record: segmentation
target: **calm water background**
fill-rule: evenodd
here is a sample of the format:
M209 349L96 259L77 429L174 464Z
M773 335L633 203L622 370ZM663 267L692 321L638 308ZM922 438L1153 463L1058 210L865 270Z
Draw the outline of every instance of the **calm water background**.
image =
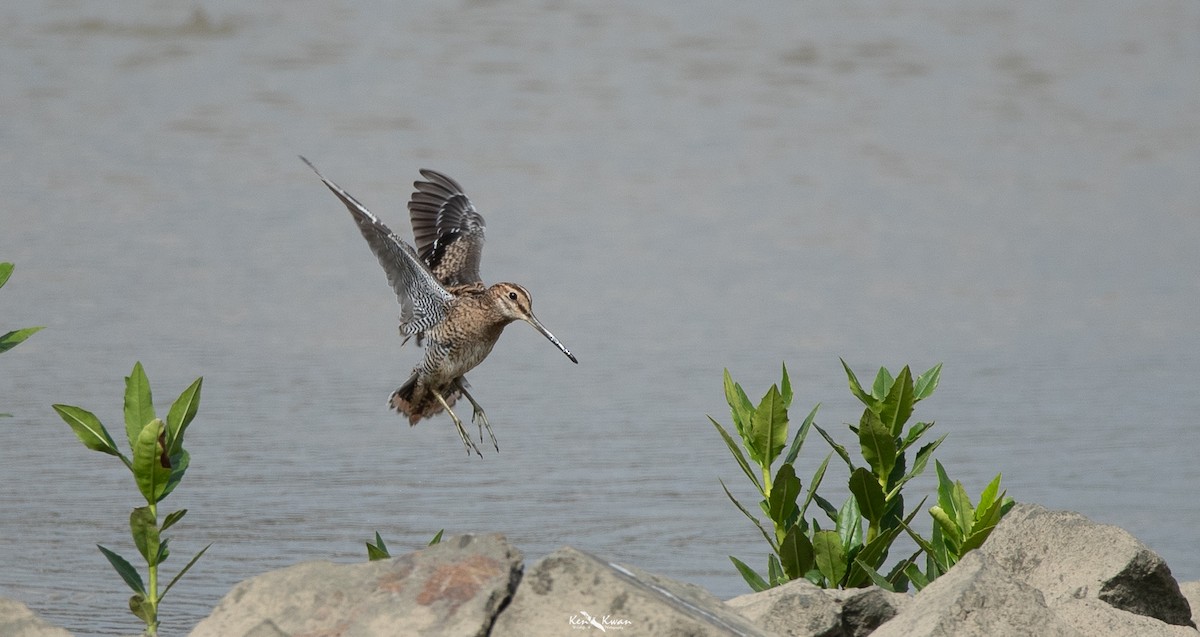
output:
M726 555L762 564L762 540L721 494L718 476L740 487L739 473L704 415L729 423L720 388L725 366L757 397L789 363L800 413L822 401L818 422L841 434L858 413L845 387L838 356L869 377L874 367L946 363L939 392L916 412L949 435L938 457L976 495L997 470L1016 499L1072 509L1128 529L1166 557L1180 579L1200 579L1196 379L1200 369L1200 4L1192 2L793 3L359 2L95 2L10 0L0 7L0 255L18 266L0 297L4 329L41 324L48 328L0 360L0 432L0 591L80 634L134 633L123 587L93 544L133 554L125 516L138 502L130 478L112 458L85 450L48 406L59 401L91 408L120 436L122 380L137 359L147 367L161 411L198 374L206 377L200 414L188 435L194 466L167 505L191 510L173 534L170 574L209 541L215 545L166 600L164 630L183 634L239 580L304 560L360 561L375 530L399 553L423 545L434 532L504 532L533 561L565 543L706 587L724 598L745 592ZM410 429L383 405L419 355L396 338L394 295L343 208L296 158L301 152L407 236L405 203L418 167L438 168L459 179L490 222L485 279L519 281L533 291L538 315L581 359L576 367L525 325L514 325L471 380L494 425L503 452L469 460L445 418ZM816 437L801 456L805 476L827 451Z

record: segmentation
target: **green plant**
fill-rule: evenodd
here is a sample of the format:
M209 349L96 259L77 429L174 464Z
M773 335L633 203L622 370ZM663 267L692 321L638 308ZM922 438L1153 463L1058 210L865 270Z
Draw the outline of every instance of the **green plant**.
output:
M908 532L926 554L927 569L923 574L915 564L909 564L906 568L906 574L918 590L948 570L968 552L982 545L1003 516L1016 504L1013 499L1000 490L1001 475L997 474L980 495L978 506L974 505L961 482L951 481L941 463L934 460L939 480L938 493L938 504L929 509L934 522L930 539L926 540L906 526Z
M369 561L373 561L392 558L380 534L376 531L375 538L375 545L368 541L366 545ZM444 529L437 532L426 546L432 546L440 543L443 535Z
M856 466L845 446L838 443L823 428L815 427L848 466L850 473L848 485L851 496L836 518L836 534L840 544L828 536L819 546L824 548L823 561L830 566L821 569L827 586L853 588L875 583L891 590L907 590L905 568L921 551L897 565L886 577L879 573L895 540L923 504L924 499L906 519L902 489L905 485L923 472L933 452L945 440L943 436L919 448L909 469L907 453L932 426L933 422L918 422L905 429L916 404L936 391L940 377L941 363L914 379L907 365L895 377L885 368L880 367L869 392L863 388L852 370L842 361L851 392L866 406L857 425L847 425L857 438L865 466ZM859 518L866 521L865 534Z
M157 635L159 604L165 595L208 549L211 544L198 552L160 593L159 588L159 565L169 557L169 540L161 534L182 519L188 510L182 509L167 514L159 526L158 504L177 487L189 465L190 456L183 446L184 433L196 414L199 403L202 378L198 378L172 404L165 421L155 416L149 382L139 361L127 379L124 400L125 428L132 455L128 457L119 450L106 428L94 414L78 407L58 404L52 406L87 448L117 457L132 472L137 488L147 504L132 510L129 523L134 544L148 566L148 582L144 582L137 570L123 557L103 546L97 547L134 593L129 602L130 611L145 622L147 635Z
M778 470L773 472L772 466L782 452L787 441L789 424L788 413L793 395L787 369L783 365L781 382L769 389L756 407L749 399L742 387L733 381L728 371L724 371L724 392L735 428L745 448L745 453L726 429L710 416L710 420L722 437L739 466L761 496L760 508L772 525L770 530L734 497L722 480L725 493L737 508L756 525L771 548L766 578L734 556L729 557L752 590L760 591L809 574L814 569L816 556L804 512L813 501L828 511L833 507L816 493L830 458L826 457L813 476L803 501L799 500L803 486L795 471L794 464L819 407L814 407L798 429Z
M24 341L43 327L29 327L10 331L0 336L0 353L6 352ZM7 262L2 262L0 265L0 288L3 287L10 277L14 269L14 264ZM10 416L10 414L0 414L0 416Z

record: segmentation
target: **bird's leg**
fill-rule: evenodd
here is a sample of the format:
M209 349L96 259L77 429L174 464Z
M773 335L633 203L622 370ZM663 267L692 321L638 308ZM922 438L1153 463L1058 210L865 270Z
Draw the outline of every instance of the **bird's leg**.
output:
M466 447L468 455L473 451L482 458L481 452L469 437L461 421L449 406L447 402L439 392L431 387L430 390L435 397L452 419L457 428L459 434Z
M481 405L470 395L461 379L456 379L455 383L460 392L469 400L473 407L473 413L472 420L479 426L481 441L483 443L483 429L486 428L489 436L497 452L499 451L497 441L491 429L485 413Z

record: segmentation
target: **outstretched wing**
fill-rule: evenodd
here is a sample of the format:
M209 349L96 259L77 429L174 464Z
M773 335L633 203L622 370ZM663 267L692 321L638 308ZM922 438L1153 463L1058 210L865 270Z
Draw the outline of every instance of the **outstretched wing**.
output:
M485 231L485 222L457 182L445 175L432 170L421 169L420 173L427 181L414 181L415 189L408 205L418 255L427 265L436 278L447 288L481 282L479 270Z
M378 259L401 305L401 332L408 336L420 334L443 320L446 312L446 305L453 297L439 282L417 255L413 248L395 234L363 205L342 188L322 176L315 166L304 157L300 157L342 202L353 216L363 236Z

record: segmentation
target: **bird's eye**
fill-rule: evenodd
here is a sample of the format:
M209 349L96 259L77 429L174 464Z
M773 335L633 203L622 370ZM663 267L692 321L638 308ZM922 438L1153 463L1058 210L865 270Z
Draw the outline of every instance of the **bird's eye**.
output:
M508 298L512 300L517 300L517 294L514 292L510 291L508 294Z

